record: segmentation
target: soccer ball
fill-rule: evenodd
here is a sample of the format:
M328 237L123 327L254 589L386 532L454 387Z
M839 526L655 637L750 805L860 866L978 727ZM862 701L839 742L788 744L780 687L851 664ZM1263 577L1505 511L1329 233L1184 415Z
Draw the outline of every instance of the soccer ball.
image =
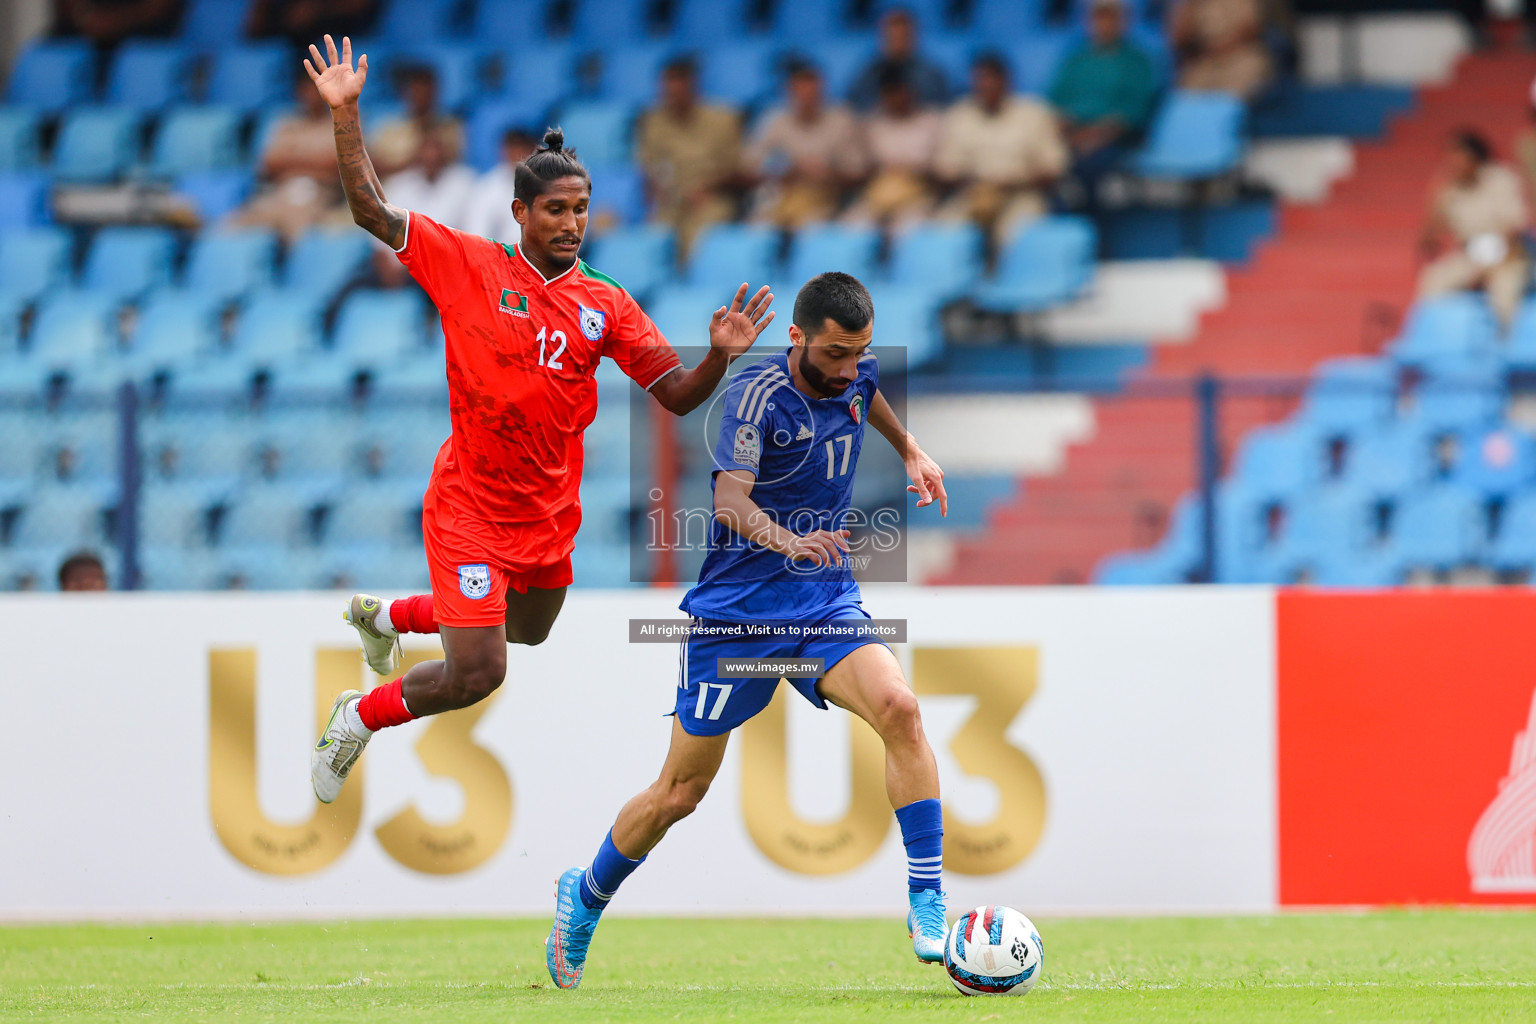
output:
M968 995L1024 995L1031 990L1043 970L1043 944L1037 929L1030 920L1018 911L1003 906L981 906L960 917L950 929L945 943L944 964L949 978L959 991Z

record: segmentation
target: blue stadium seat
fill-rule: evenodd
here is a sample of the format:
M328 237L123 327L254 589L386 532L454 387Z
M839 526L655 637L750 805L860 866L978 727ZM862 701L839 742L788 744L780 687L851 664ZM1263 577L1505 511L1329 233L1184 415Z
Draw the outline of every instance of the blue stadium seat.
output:
M25 379L24 353L21 346L21 320L31 301L19 295L0 290L0 390L4 390L6 383L16 372L22 372ZM30 381L23 386L31 387ZM0 444L0 453L4 446ZM0 469L0 476L5 475Z
M37 487L28 498L12 537L13 542L17 547L57 546L65 548L98 547L106 542L106 512L116 500L110 491L98 484L48 484Z
M660 71L674 52L664 44L636 43L619 48L612 48L601 53L601 93L607 98L627 101L632 103L649 104L657 94Z
M629 103L621 101L578 101L565 104L561 110L560 121L568 144L578 152L584 161L599 165L614 165L627 163L630 155L630 134L634 113Z
M495 44L510 45L513 40L545 40L549 33L549 0L479 0L471 30L471 37Z
M1049 90L1058 68L1065 57L1072 42L1070 35L1058 33L1034 34L1014 42L1005 51L1009 59L1012 85L1015 91L1042 96ZM1241 130L1240 126L1233 129L1234 135Z
M1390 525L1392 543L1403 562L1412 567L1443 570L1474 562L1482 553L1486 534L1484 513L1479 495L1453 485L1440 485L1408 494L1395 506Z
M1318 367L1300 412L1300 418L1317 430L1333 434L1350 435L1382 423L1392 415L1397 395L1397 369L1389 360L1360 357L1346 357L1327 361Z
M79 39L35 44L23 52L14 67L7 92L8 102L31 107L45 113L54 113L80 104L88 99L92 91L94 72L94 56L89 44Z
M645 219L646 209L643 176L633 164L601 165L587 162L592 182L592 196L589 208L589 230L605 231L613 226L635 224Z
M309 585L325 589L354 589L367 581L368 586L401 593L420 593L430 588L427 565L418 544L350 544L329 545L322 549L317 564L318 574Z
M183 280L185 287L214 301L227 301L238 298L272 282L277 243L275 233L262 229L245 229L233 231L206 232L198 236L191 248Z
M789 47L798 50L812 41L843 36L856 29L848 19L850 4L845 0L775 0L768 26L770 33L775 39Z
M602 49L612 44L628 45L641 41L649 34L652 27L648 22L648 10L652 5L626 0L576 0L571 35L578 40Z
M155 139L150 171L157 176L174 177L191 172L226 169L236 166L240 159L239 142L240 116L234 109L218 106L176 108L170 112L162 122Z
M278 404L269 409L263 421L252 430L253 447L259 455L267 450L276 454L276 473L279 478L309 482L334 481L363 469L365 446L377 431L368 421L346 412ZM315 444L315 438L325 438L325 444Z
M1123 552L1105 557L1093 570L1092 583L1102 586L1142 586L1171 585L1187 582L1193 564L1180 557L1180 553L1159 547L1144 551Z
M175 236L166 228L105 228L98 233L92 243L82 276L82 284L86 289L114 300L121 301L135 298L151 288L169 282L175 247Z
M971 12L971 4L961 5L961 10L950 0L874 0L870 5L871 22L876 22L887 12L900 9L912 12L917 18L921 32L927 38L957 27L953 16L957 14L968 20Z
M138 158L140 118L136 112L123 108L81 106L65 113L54 151L52 171L60 180L71 182L102 182L116 178L131 167Z
M1495 370L1491 372L1471 373L1430 377L1422 382L1413 396L1413 416L1429 432L1436 435L1476 430L1490 426L1502 416L1505 398L1502 372Z
M674 241L671 229L662 225L649 224L615 229L597 240L590 262L595 268L619 281L633 295L644 298L670 279L673 262Z
M398 47L376 61L370 50L370 67L381 68L381 80L388 79L392 89L395 72L403 65L424 65L431 68L436 76L439 104L443 109L457 112L465 110L484 92L485 85L483 71L486 49L474 42L429 42L419 40L408 45L402 40L393 44Z
M118 347L113 317L118 303L104 292L93 289L55 291L40 305L32 332L29 359L32 366L44 376L54 373L72 374L94 369Z
M1360 550L1327 556L1310 566L1311 573L1308 581L1311 585L1354 589L1391 587L1401 584L1404 573L1402 557L1392 544L1377 544Z
M1509 327L1507 340L1502 354L1512 369L1528 372L1536 371L1536 297L1527 299L1522 303Z
M220 545L239 546L269 544L289 548L312 544L312 525L315 521L314 511L324 500L315 487L279 481L261 481L247 484L231 495L219 532Z
M743 281L755 288L775 276L779 236L775 230L761 225L743 224L719 224L704 230L695 241L685 277L688 284L695 287L716 289L725 296L732 294ZM716 301L711 310L720 304Z
M40 158L39 140L41 125L38 113L30 108L15 106L0 107L0 173L28 170L37 166Z
M880 236L874 228L829 224L805 226L792 239L785 273L792 282L801 283L820 273L828 271L842 271L867 282L874 279Z
M1419 300L1409 313L1400 336L1390 346L1391 355L1402 364L1418 364L1433 358L1465 354L1475 356L1493 351L1496 344L1497 327L1486 301L1479 295L1459 293Z
M160 481L152 475L140 495L140 543L147 547L167 547L183 549L206 544L210 510L226 499L220 488L201 481Z
M292 89L294 55L289 53L286 47L277 43L250 43L243 45L221 47L214 52L209 68L206 102L244 113L251 113L288 102Z
M710 315L730 298L736 286L732 286L728 293L724 287L693 287L672 285L657 288L648 299L645 310L662 333L676 344L685 344L688 339L697 338L702 340Z
M184 174L176 179L174 190L188 201L202 224L212 224L238 209L244 202L254 186L254 176L248 169L201 171Z
M131 40L124 43L114 55L104 98L112 104L151 114L179 101L185 92L190 55L179 43L151 40Z
M735 41L711 45L700 53L700 91L707 99L749 108L775 100L780 80L780 62L777 54L769 43L761 41Z
M871 39L860 36L829 37L812 38L796 50L804 53L822 72L826 97L840 101L845 99L858 77L877 53L877 46Z
M0 294L31 301L53 288L65 284L70 276L71 237L65 229L54 227L38 227L29 229L12 230L0 233Z
M1498 532L1487 552L1488 561L1496 568L1504 570L1536 570L1536 491L1527 490L1513 497L1503 509Z
M501 137L510 128L523 128L539 139L545 121L548 104L541 100L530 103L518 97L488 99L476 106L466 125L466 162L479 171L489 170L501 161Z
M321 300L329 300L346 284L359 275L370 258L374 244L368 236L357 230L347 228L338 230L314 229L304 234L291 248L283 271L282 282L285 289Z
M192 383L199 377L208 385L236 386L253 370L269 370L318 353L321 334L320 300L313 294L280 289L261 290L251 297L241 314L232 339L231 350L218 366L200 367L196 373L179 375L179 383Z
M720 46L722 40L738 39L748 27L746 0L681 0L675 5L670 34L673 42L684 47Z
M1147 144L1132 160L1132 166L1143 175L1156 178L1197 179L1217 176L1235 168L1242 157L1242 134L1246 110L1240 100L1223 93L1175 91L1165 99L1152 124Z
M402 544L420 541L421 503L425 481L405 480L381 480L349 486L330 507L325 538L326 542Z
M975 37L990 40L1012 39L1035 32L1042 22L1041 0L975 0L971 5L972 31Z
M38 173L0 173L0 231L39 224L46 224L49 220L48 193L48 178Z
M907 367L914 368L929 364L943 353L943 340L938 321L939 302L932 293L910 288L877 283L868 285L875 310L874 344L878 346L895 346L905 350ZM794 292L776 294L783 310L781 317L787 318L792 309Z
M1095 233L1092 223L1084 218L1068 216L1053 216L1037 219L1004 245L996 278L978 283L973 296L982 308L1003 311L1037 311L1071 300L1081 293L1090 280L1094 263Z
M896 235L893 239L888 279L894 284L922 288L946 300L960 297L978 281L982 274L982 234L976 226L968 223L929 222L916 225Z
M218 304L201 293L177 289L159 289L142 304L134 326L133 341L128 360L136 377L147 379L163 374L172 374L214 351L218 343Z
M231 43L231 26L241 26L246 23L251 0L188 0L181 28L181 40L198 52L217 52Z
M378 21L377 30L384 39L397 45L410 45L452 36L455 30L454 17L457 0L388 0Z
M1536 438L1526 429L1507 424L1501 424L1485 432L1472 432L1460 438L1458 455L1452 475L1453 482L1479 494L1492 498L1503 498L1532 487L1536 482Z
M1319 483L1323 477L1325 452L1321 436L1302 424L1290 423L1256 428L1244 438L1236 458L1234 477L1252 492L1266 499L1284 500Z
M1366 548L1373 538L1374 499L1369 493L1346 484L1334 484L1304 491L1286 504L1281 534L1281 546L1286 561L1297 567L1314 567L1330 560L1349 556Z
M1433 467L1431 439L1412 422L1398 421L1359 435L1352 439L1345 457L1344 479L1379 500L1391 500L1429 480Z
M382 364L397 356L412 355L425 347L424 321L425 310L417 292L413 290L388 291L360 289L348 296L338 314L332 350L353 360L364 360L366 365Z

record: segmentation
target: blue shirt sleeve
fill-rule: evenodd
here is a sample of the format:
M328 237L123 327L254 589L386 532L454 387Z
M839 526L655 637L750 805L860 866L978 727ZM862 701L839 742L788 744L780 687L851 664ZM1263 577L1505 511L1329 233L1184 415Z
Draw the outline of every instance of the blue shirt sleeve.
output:
M723 413L714 453L713 471L746 470L758 477L768 434L773 428L774 416L768 408L772 393L789 382L780 374L744 374L739 375L726 390L721 404Z

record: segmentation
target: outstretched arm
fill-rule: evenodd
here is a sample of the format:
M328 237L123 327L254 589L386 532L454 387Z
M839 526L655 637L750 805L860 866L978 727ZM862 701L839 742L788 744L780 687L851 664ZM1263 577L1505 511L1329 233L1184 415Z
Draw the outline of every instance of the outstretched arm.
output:
M385 202L382 186L364 145L357 102L365 82L368 68L367 55L362 55L354 72L350 39L344 36L340 56L331 35L324 36L329 64L314 45L310 46L311 59L304 60L305 67L320 93L331 108L339 169L345 194L355 222L384 243L397 250L403 245L406 237L407 212Z
M747 351L776 316L769 309L774 296L764 285L746 302L748 284L742 283L729 307L721 306L712 316L709 329L711 349L699 365L684 373L673 372L653 386L650 392L663 407L677 415L685 415L700 405L712 394L733 358Z
M943 471L920 447L913 436L903 426L882 393L876 389L868 416L868 422L886 438L902 459L912 484L906 491L920 495L916 507L924 507L938 499L941 516L947 516L947 494L942 483Z
M780 525L750 497L756 477L747 470L721 470L716 474L714 496L714 519L751 542L785 555L795 561L808 561L817 566L842 563L842 556L848 549L849 530L817 530L804 536L796 534Z

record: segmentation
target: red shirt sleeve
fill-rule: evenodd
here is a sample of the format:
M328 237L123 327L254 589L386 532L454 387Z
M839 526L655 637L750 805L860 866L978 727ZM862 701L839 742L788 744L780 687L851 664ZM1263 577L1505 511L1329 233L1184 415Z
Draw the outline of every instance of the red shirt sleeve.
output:
M614 360L627 375L647 391L673 370L682 366L680 357L652 321L627 292L623 292L618 316L614 327L604 340L602 354Z
M473 279L471 259L467 244L477 240L477 236L472 236L445 226L420 213L409 211L405 244L396 253L397 257L423 289L440 311L452 305L460 296Z

